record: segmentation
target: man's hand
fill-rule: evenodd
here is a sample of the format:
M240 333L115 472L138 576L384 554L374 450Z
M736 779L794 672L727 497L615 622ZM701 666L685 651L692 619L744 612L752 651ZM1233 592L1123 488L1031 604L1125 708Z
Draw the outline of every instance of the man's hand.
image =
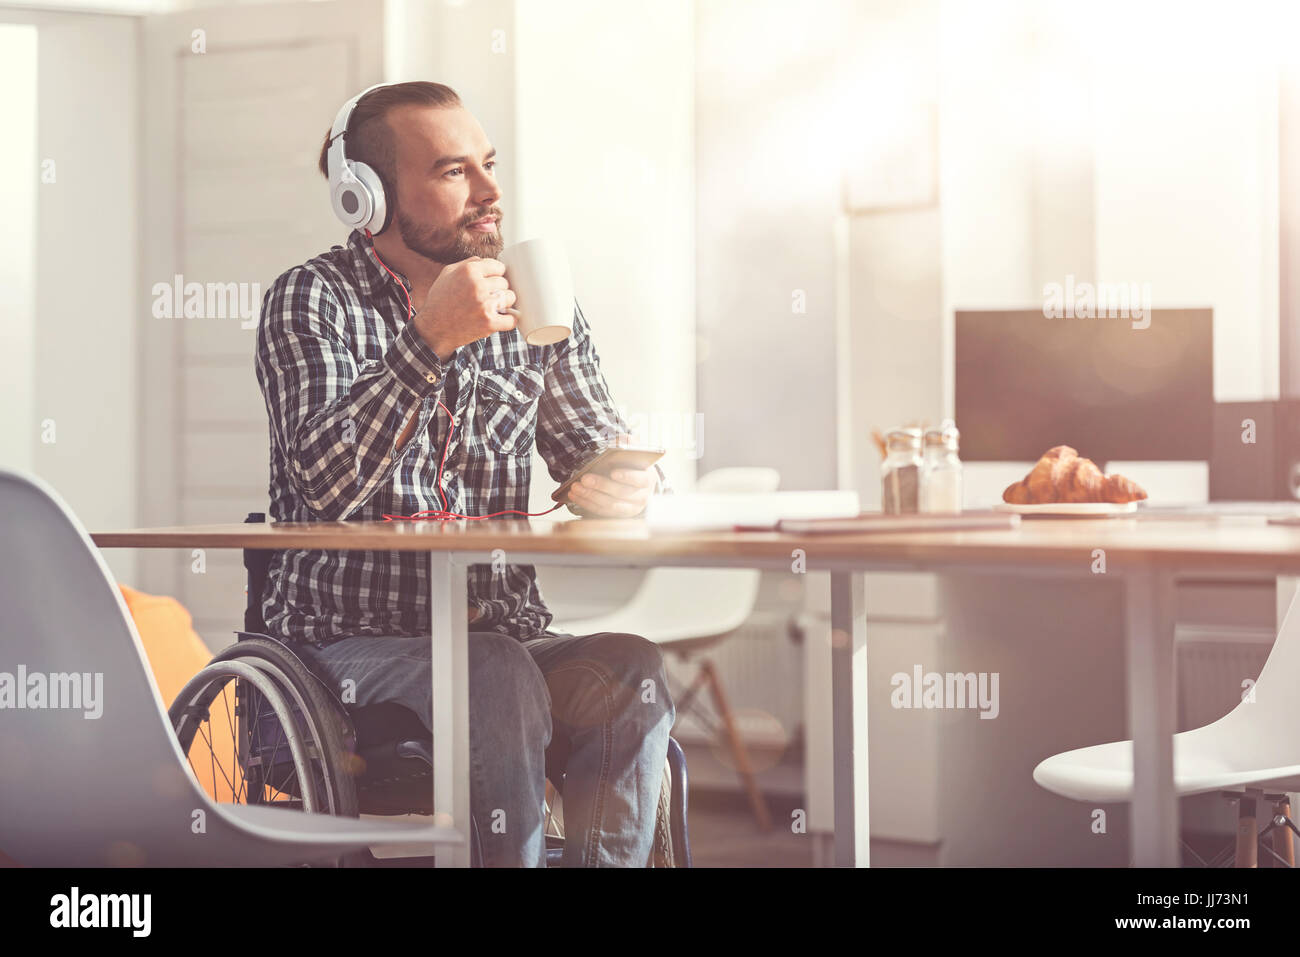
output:
M441 359L446 360L459 347L497 332L515 328L515 316L500 311L516 304L516 296L504 276L505 266L499 260L472 257L443 268L430 288L424 306L412 319L420 335Z
M645 509L654 492L657 476L653 465L643 470L622 468L613 470L609 479L592 473L584 476L581 482L573 484L567 492L566 502L580 507L584 516L611 518L627 518L639 516Z

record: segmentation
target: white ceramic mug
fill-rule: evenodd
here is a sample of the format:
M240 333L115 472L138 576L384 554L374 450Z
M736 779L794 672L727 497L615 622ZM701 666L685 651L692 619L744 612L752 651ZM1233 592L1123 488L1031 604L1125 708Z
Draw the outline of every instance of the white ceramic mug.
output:
M516 327L529 345L547 345L564 340L571 334L575 303L571 273L565 249L557 240L532 239L509 246L497 257L506 267L505 277L516 298L515 305L507 310L516 318Z

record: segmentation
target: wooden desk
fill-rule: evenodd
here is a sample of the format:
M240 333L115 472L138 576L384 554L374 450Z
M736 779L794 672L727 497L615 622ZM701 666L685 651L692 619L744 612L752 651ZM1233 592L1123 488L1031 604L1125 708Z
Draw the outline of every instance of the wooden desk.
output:
M1129 732L1134 741L1136 773L1132 828L1134 862L1141 866L1178 866L1178 806L1173 787L1173 734L1175 726L1173 655L1175 581L1182 575L1300 575L1300 527L1269 526L1262 517L1207 518L1129 517L1103 520L1026 520L1013 530L805 536L764 532L653 532L640 520L313 523L273 525L238 524L96 532L92 537L98 547L410 550L430 552L434 723L434 803L466 839L461 849L439 855L439 864L467 865L469 843L466 567L491 561L497 548L509 563L562 565L742 567L792 570L799 557L808 572L829 572L832 586L832 689L836 862L844 866L869 863L866 646L863 572L880 570L959 571L1061 576L1120 575L1125 584Z

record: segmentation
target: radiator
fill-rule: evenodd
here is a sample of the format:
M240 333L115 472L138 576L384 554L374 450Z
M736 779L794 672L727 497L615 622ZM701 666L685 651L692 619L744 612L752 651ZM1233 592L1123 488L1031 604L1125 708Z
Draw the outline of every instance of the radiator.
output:
M1175 635L1177 687L1177 730L1184 731L1210 724L1236 707L1244 692L1242 681L1257 679L1271 649L1274 636L1270 629L1234 630L1230 633L1215 629L1178 626ZM1216 834L1228 841L1235 832L1236 807L1216 792L1183 799L1180 803L1180 827L1182 831Z
M789 638L787 612L760 612L753 613L743 626L718 644L685 660L672 653L666 656L670 685L675 699L679 700L697 675L700 659L706 657L713 662L746 744L783 748L798 736L803 719L802 704L802 648ZM682 714L679 709L679 721L673 735L683 742L701 742L716 740L707 730L707 726L693 714ZM702 686L696 696L697 707L707 714L717 716L716 708L707 687Z
M1211 723L1231 711L1241 700L1246 690L1242 682L1257 680L1272 647L1274 634L1266 629L1238 630L1226 634L1223 630L1179 626L1176 631L1175 644L1177 675L1177 727L1179 731L1194 729Z

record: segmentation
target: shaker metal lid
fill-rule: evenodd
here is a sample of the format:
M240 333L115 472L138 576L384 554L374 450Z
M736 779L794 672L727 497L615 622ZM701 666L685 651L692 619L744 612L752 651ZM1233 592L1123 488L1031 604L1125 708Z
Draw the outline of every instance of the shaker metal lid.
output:
M952 449L957 449L960 433L952 419L945 419L939 427L925 430L923 443L927 446L942 446Z
M888 448L892 450L906 450L919 448L922 440L922 430L914 427L896 427L887 431L886 438Z

